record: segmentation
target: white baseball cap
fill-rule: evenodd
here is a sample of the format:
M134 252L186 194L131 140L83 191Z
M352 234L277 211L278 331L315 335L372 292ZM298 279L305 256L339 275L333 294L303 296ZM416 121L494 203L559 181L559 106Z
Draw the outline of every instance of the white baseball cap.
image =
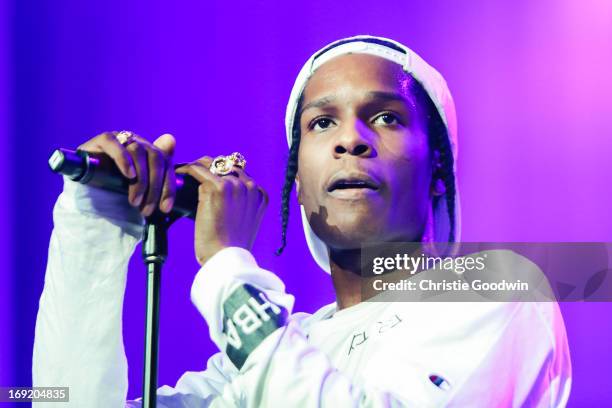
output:
M457 128L455 107L452 97L445 80L438 72L413 51L407 47L393 40L381 37L365 35L360 35L354 37L344 38L329 44L319 50L310 57L300 71L292 89L287 107L285 120L287 141L290 148L293 140L292 133L296 116L298 104L308 80L318 68L333 58L348 54L369 54L392 61L402 66L403 70L419 82L427 93L437 109L446 128L453 157L453 171L456 175L457 151ZM440 199L432 210L432 219L427 228L432 231L433 241L443 243L449 242L450 229L454 226L454 242L460 242L460 207L458 186L455 176L455 188L454 225L450 221L446 199ZM329 250L326 245L314 232L310 226L303 206L300 206L303 226L308 246L312 255L319 266L330 274Z

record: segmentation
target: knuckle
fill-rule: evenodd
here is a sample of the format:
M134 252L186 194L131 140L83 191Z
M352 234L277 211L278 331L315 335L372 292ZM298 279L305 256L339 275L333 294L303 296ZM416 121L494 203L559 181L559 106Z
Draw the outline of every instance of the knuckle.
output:
M218 192L223 192L223 188L220 182L220 180L217 180L213 178L205 178L202 184L206 185L209 190L219 193Z
M97 138L101 139L101 140L106 142L110 142L115 140L115 135L111 132L105 132L97 136Z
M245 184L245 183L238 179L234 180L237 191L243 194L247 193L248 192L248 188Z
M221 177L218 184L219 184L220 189L223 191L227 191L233 189L234 186L233 181L226 177Z
M196 161L189 163L188 166L192 167L190 168L201 167L199 168L204 168L208 169L208 168L205 164L200 161L202 160L196 160Z
M157 165L164 163L165 163L165 156L163 152L157 148L150 148L149 152L149 156L152 162L153 163Z
M184 165L179 168L179 172L181 173L185 173L197 179L198 178L197 173L196 167L194 164L190 163Z
M212 194L217 192L217 189L215 189L211 188L211 185L207 184L200 184L198 188L198 192L199 196L208 196Z
M196 161L197 165L203 167L207 169L209 169L210 163L211 165L212 160L208 160L205 158L201 158L197 160Z
M136 140L124 147L130 152L135 153L139 155L141 155L145 153L145 149L143 145L138 141Z

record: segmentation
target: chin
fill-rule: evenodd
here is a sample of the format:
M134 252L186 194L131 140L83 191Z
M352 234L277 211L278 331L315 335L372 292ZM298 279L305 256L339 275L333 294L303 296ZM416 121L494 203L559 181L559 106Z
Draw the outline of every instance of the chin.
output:
M313 230L329 247L337 249L355 249L360 248L363 243L379 241L384 238L380 236L381 226L372 224L372 215L365 217L344 217L336 222L329 220L329 223L311 223Z

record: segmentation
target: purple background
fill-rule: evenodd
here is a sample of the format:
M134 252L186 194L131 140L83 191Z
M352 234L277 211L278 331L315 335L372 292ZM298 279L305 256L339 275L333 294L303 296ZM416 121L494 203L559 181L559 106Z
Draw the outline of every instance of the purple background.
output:
M444 74L454 95L458 110L460 147L459 172L465 241L612 241L611 131L612 127L612 3L606 0L486 1L457 2L449 1L312 1L301 3L275 1L193 2L180 8L161 1L130 3L112 0L102 2L17 0L0 2L0 125L3 149L0 163L3 179L0 308L0 386L31 384L31 354L38 299L42 290L53 203L61 189L61 180L48 171L46 161L53 147L72 147L105 130L129 129L151 138L170 131L178 138L177 161L240 150L249 159L248 170L272 196L254 252L260 264L278 273L297 298L296 309L311 312L334 299L329 278L317 268L307 251L294 199L287 249L279 259L272 254L280 241L280 191L287 152L283 126L285 102L300 66L313 51L336 38L362 33L390 36L410 46ZM201 370L214 350L204 322L188 299L191 282L198 268L193 255L192 224L183 220L170 231L170 257L163 277L159 383L173 385L185 370ZM610 401L612 354L612 304L563 304L574 369L571 406L595 406ZM130 267L126 297L124 335L129 364L130 398L140 396L145 282L138 249Z

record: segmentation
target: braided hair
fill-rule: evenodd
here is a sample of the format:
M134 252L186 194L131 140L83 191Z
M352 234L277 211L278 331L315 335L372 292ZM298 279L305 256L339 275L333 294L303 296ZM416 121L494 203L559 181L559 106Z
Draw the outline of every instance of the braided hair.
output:
M421 84L409 75L410 81L408 90L414 97L416 105L420 107L426 115L427 123L428 144L431 150L439 152L440 168L434 172L433 177L441 179L445 186L445 197L437 196L433 198L433 206L437 206L439 200L445 198L447 202L447 207L450 223L449 242L455 242L455 185L454 160L446 127L435 105ZM286 239L289 216L289 202L298 169L298 154L301 136L299 114L303 100L302 95L297 107L292 130L292 142L287 162L284 185L282 191L281 216L282 229L281 236L281 245L276 252L277 256L281 254L286 246Z
M292 141L286 166L285 179L284 185L282 190L281 213L281 224L282 228L281 237L281 246L277 249L276 254L278 256L282 253L286 245L286 239L289 216L289 211L290 207L289 202L291 192L294 184L298 169L298 154L301 137L300 130L300 122L298 116L302 106L303 100L303 96L301 96L296 109L296 118L294 118L292 132Z

